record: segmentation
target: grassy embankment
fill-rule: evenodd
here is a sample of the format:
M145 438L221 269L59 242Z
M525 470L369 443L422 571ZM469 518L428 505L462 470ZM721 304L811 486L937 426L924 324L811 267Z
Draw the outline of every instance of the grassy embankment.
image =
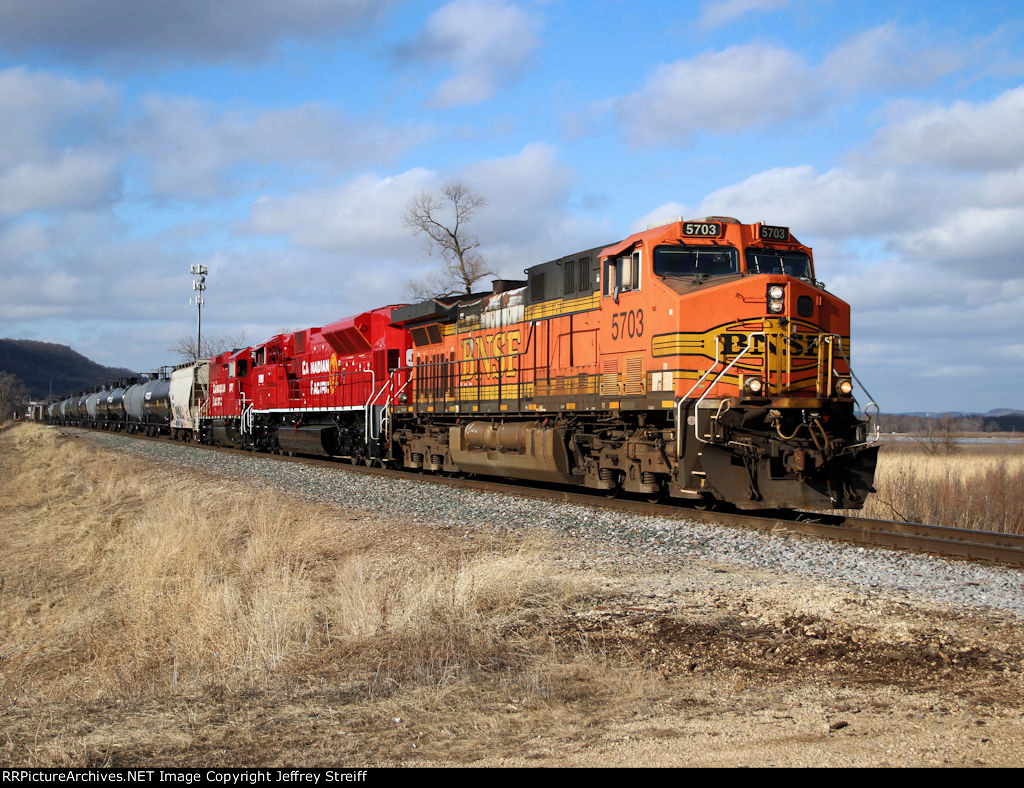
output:
M244 484L183 473L171 478L152 463L104 452L29 423L0 433L0 697L5 719L0 751L2 765L389 763L412 757L470 760L487 750L515 749L538 732L578 734L599 715L616 714L642 684L638 673L568 637L557 642L546 634L588 593L547 562L540 544L423 528L311 505Z
M878 492L869 497L863 516L931 523L957 527L1023 534L1024 530L1024 441L988 444L957 443L955 439L942 442L888 440L882 447L874 486Z

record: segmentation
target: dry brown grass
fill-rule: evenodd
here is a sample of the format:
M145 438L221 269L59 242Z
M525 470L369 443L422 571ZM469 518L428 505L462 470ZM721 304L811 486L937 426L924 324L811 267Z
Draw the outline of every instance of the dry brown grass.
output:
M959 443L954 445L955 453L936 453L933 447L923 442L902 442L890 441L882 446L874 485L878 493L870 496L861 515L870 517L932 523L956 527L1024 534L1024 441L986 445Z
M357 755L361 763L393 762L412 752L404 719L430 720L431 737L413 748L419 757L468 757L493 743L529 736L535 725L578 730L598 708L613 714L645 679L591 651L585 642L553 642L544 631L586 597L587 589L551 568L540 544L486 537L462 540L451 534L315 506L233 481L209 480L187 472L170 477L153 465L107 453L35 425L23 425L0 434L0 573L0 701L9 723L0 744L3 764L61 765L210 762L233 764L337 762L338 754Z

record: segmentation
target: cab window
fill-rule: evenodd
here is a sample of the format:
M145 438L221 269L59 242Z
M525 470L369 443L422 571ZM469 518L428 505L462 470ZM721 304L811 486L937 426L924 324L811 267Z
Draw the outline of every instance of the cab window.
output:
M605 262L604 295L610 296L623 291L640 290L641 250L634 250L630 253L614 258L607 258Z
M738 273L738 252L734 247L714 246L694 246L674 245L656 247L654 251L654 273L659 276L670 277L714 276Z
M748 247L745 252L745 258L748 274L780 274L808 279L813 278L810 260L806 253L781 250L776 250L754 247Z

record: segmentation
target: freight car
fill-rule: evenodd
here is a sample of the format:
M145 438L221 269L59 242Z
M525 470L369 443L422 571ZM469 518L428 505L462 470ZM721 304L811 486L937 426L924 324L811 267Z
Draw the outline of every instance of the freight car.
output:
M323 327L278 335L259 345L238 349L126 388L121 395L125 428L263 451L318 454L427 472L492 475L689 501L699 506L733 505L739 508L859 508L872 487L878 444L868 433L877 405L856 406L850 357L850 308L816 279L812 251L783 226L741 223L727 216L663 224L622 240L526 268L524 280L494 282L491 292L376 308ZM89 394L53 407L51 418L83 424ZM117 393L105 393L111 407Z

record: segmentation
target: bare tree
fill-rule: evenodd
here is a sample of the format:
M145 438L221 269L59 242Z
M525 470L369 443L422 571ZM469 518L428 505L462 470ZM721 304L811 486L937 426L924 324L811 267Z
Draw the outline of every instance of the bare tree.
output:
M5 372L0 372L0 422L4 422L15 415L24 401L28 398L29 392L22 382L15 375Z
M458 292L470 294L475 281L494 273L486 269L483 257L476 251L480 245L479 238L468 231L466 225L479 209L487 204L484 197L458 182L450 182L443 186L440 195L424 190L408 204L403 216L404 224L416 234L425 236L425 252L432 255L437 249L443 261L441 272L407 283L407 294L416 298L451 295Z
M196 337L192 335L180 338L167 349L176 355L182 363L195 361L199 358L208 358L226 351L247 346L246 332L243 328L235 333L225 333L215 336L202 336L202 342L201 353L197 353L196 344Z

